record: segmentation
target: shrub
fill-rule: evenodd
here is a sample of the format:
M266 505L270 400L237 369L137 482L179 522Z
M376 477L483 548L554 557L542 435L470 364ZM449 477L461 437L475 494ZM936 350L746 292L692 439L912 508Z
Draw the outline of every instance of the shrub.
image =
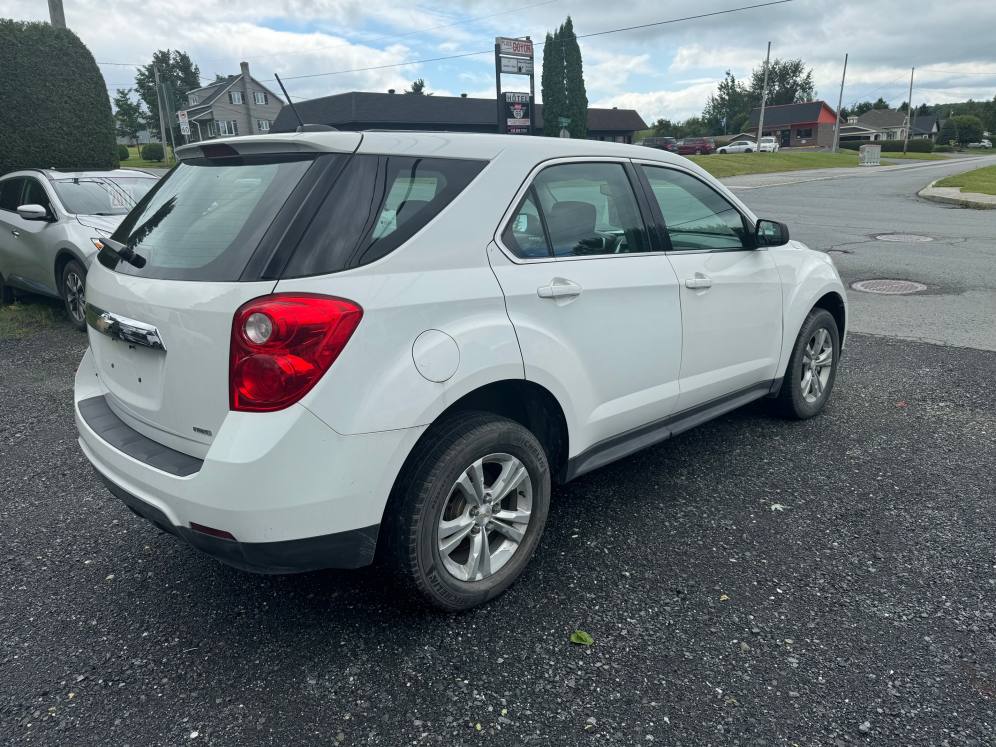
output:
M90 52L73 32L44 23L34 23L0 19L0 102L0 174L23 168L50 167L72 169L107 169L116 165L114 124L105 82Z
M938 153L943 153L954 152L955 149L949 145L941 144L934 146L933 152Z
M117 147L117 156L119 161L125 161L129 159L130 153L128 147L124 145L119 144Z
M150 161L162 161L164 157L163 145L156 143L150 143L143 146L141 150L141 156L143 160Z
M904 140L881 140L879 141L855 141L841 142L839 147L854 150L858 150L861 145L872 144L881 146L882 152L903 152ZM929 140L921 139L911 140L907 143L907 152L929 153L934 150L934 144Z

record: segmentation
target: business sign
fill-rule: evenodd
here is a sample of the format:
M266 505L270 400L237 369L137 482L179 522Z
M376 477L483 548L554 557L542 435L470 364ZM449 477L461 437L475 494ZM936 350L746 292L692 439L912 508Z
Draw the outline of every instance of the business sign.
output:
M533 60L528 58L500 56L500 69L502 74L514 74L533 75Z
M501 55L515 56L520 57L533 58L533 44L531 40L502 37L496 37L496 43L499 47L499 51Z
M511 134L529 134L530 122L530 93L516 92L504 92L505 115L507 132Z

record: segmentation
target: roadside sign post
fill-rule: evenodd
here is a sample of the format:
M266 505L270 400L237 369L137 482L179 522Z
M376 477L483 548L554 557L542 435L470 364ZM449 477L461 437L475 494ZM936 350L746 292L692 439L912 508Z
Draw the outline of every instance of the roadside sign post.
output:
M187 110L181 110L176 113L179 121L180 129L181 134L185 136L187 142L189 142L189 137L191 133Z
M535 94L534 71L534 53L533 44L530 38L495 37L495 63L498 118L498 133L503 134L532 134ZM529 77L529 93L502 91L501 78L502 74L511 75L524 75Z

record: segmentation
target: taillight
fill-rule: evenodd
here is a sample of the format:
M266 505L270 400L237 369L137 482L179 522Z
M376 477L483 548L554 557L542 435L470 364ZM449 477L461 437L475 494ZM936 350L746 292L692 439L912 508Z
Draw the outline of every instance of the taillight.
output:
M360 306L348 300L314 294L287 294L270 295L252 300L238 309L233 320L230 355L230 409L238 411L266 412L283 409L296 402L314 386L340 354L361 320L363 312Z

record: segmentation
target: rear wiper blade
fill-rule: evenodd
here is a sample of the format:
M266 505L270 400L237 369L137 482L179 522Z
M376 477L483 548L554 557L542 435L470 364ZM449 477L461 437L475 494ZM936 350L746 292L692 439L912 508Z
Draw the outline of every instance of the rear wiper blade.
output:
M138 268L144 267L146 263L146 259L139 254L135 253L134 249L127 245L109 238L101 238L100 241L103 246L102 251L107 250L119 259L127 262Z

